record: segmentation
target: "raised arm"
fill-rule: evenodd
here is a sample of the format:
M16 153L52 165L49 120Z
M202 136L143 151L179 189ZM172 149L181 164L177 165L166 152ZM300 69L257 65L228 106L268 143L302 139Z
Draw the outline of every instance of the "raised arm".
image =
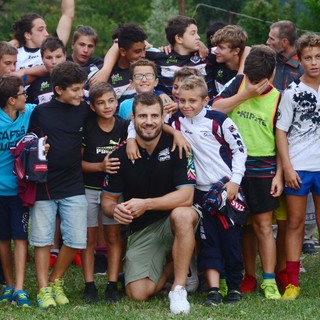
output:
M66 47L70 36L72 25L75 13L75 1L73 0L62 0L61 5L61 16L59 21L57 27L56 31L59 38L64 44Z
M92 85L99 82L107 82L113 69L116 64L119 57L119 48L117 43L114 43L107 52L104 58L104 62L103 66L90 80L90 85Z

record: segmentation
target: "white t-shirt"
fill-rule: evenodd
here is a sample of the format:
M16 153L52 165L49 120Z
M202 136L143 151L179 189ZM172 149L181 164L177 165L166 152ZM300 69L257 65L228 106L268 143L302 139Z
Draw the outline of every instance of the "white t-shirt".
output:
M320 86L317 91L316 91L299 80L292 82L284 92L279 106L276 127L281 130L287 132L287 136L290 160L292 165L295 170L314 171L320 171L320 99Z
M24 47L20 47L19 49L18 47L18 54L17 59L16 70L25 69L23 68L28 68L39 65L43 65L42 56L41 58L40 48L38 49L29 49Z

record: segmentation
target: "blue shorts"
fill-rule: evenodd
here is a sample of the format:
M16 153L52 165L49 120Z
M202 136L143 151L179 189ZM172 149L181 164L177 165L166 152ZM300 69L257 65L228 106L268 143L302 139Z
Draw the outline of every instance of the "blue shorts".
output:
M300 189L296 190L289 187L285 186L284 190L284 194L289 195L306 196L310 192L316 195L320 195L320 172L318 171L299 171L298 169L297 173L301 179L302 183L300 183Z
M21 199L17 196L0 196L0 240L28 240L28 231L29 211L29 207L23 207Z
M64 245L72 248L81 249L86 248L87 236L87 210L88 204L85 195L79 195L62 199L52 200L36 201L30 212L31 222L31 231L30 244L36 247L42 247L51 245L54 239L56 215L58 210L61 221L61 232Z

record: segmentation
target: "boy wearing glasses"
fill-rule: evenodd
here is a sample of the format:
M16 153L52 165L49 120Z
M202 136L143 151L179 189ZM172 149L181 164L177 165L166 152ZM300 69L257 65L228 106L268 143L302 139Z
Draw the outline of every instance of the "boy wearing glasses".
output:
M136 91L136 93L153 92L158 83L157 73L157 69L155 63L146 59L141 59L134 62L130 65L130 83L132 83ZM119 111L118 115L124 119L130 120L132 115L132 109L134 97L123 101L120 105ZM172 100L165 94L160 91L155 91L160 97L165 105L167 103ZM169 110L165 109L167 113L168 112L177 111L174 107Z
M23 290L27 255L28 224L29 216L29 212L28 208L23 206L22 201L18 195L17 177L13 173L13 167L14 157L11 155L10 148L16 146L17 142L27 133L27 129L29 125L30 117L35 105L26 104L26 94L23 90L23 83L21 79L15 76L9 75L3 75L0 78L0 132L1 139L0 148L0 217L1 221L0 232L0 259L2 263L6 285L0 297L0 303L12 303L19 307L30 307L31 303L29 299L29 294ZM12 255L11 240L14 241L14 251L15 281L14 279Z

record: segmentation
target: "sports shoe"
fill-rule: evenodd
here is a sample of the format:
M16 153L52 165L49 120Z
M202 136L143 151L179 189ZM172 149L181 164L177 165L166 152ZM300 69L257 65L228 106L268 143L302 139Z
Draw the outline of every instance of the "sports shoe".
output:
M108 285L107 286L105 292L105 301L109 303L116 303L120 301L121 299L121 295L117 288L113 288Z
M80 250L78 250L73 260L74 263L79 267L83 266L82 265L81 257L80 252Z
M198 289L199 285L199 281L197 268L196 263L196 259L195 255L193 255L191 260L189 268L189 272L187 276L186 286L185 287L188 293L189 292L194 292Z
M53 297L57 305L64 305L69 304L69 300L66 296L63 289L64 281L61 279L55 279L54 282L50 283L49 285L52 289L52 291Z
M235 290L234 289L229 291L225 299L225 303L230 304L235 304L241 301L242 297L241 291Z
M268 279L269 280L264 280L261 285L261 287L264 293L266 299L280 299L281 297L276 283L275 280L271 279L270 280Z
M185 288L180 285L176 285L176 286L174 290L169 292L170 307L170 311L175 314L185 313L186 314L190 312L190 304L187 299L187 292Z
M56 303L53 297L52 287L45 287L43 289L42 287L37 295L37 306L42 309L47 309L50 307L55 307L56 305Z
M303 246L302 250L304 254L316 254L319 252L316 249L314 244L312 243L304 243Z
M56 254L52 253L50 253L50 257L49 266L51 269L55 264L57 260L58 256Z
M243 293L251 293L255 292L257 285L257 281L255 277L250 275L245 275L243 279L240 287L240 291Z
M228 293L228 289L226 279L222 278L220 278L219 283L219 290L222 296L222 297L226 297Z
M97 289L94 283L90 286L87 286L86 284L85 289L83 295L83 297L82 297L85 303L95 303L99 302L98 290Z
M12 296L12 304L13 304L19 307L31 307L31 303L29 299L29 295L26 291L22 290L17 290L19 291L14 292Z
M301 258L300 257L299 269L299 273L306 273L307 271L304 266Z
M292 284L288 284L284 293L282 297L280 298L283 300L294 300L298 298L300 294L300 287Z
M278 288L280 293L284 293L285 289L288 284L288 275L285 270L280 272L276 273L276 277L275 277Z
M222 303L222 294L218 291L210 291L208 294L206 301L205 300L204 305L209 306L216 306L221 303Z
M0 297L0 303L7 303L5 302L11 303L13 298L14 288L11 286L6 286L3 290L2 295Z

